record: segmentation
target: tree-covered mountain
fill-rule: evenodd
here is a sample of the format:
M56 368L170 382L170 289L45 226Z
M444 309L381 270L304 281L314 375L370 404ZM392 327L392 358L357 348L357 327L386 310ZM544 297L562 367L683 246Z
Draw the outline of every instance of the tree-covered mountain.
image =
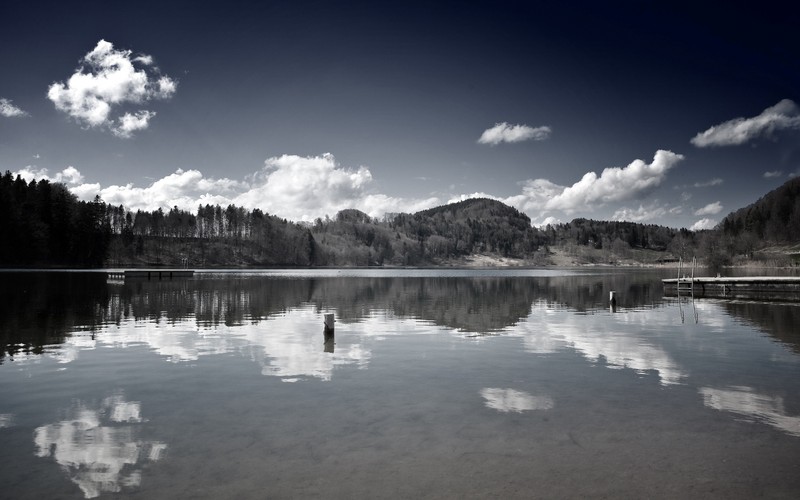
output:
M334 218L318 219L312 224L298 224L260 211L233 206L201 205L195 213L179 209L132 212L124 207L108 205L98 198L92 202L78 201L63 184L42 181L27 182L6 172L0 180L0 267L38 267L61 266L96 267L188 266L193 267L385 266L456 265L473 255L493 256L531 265L547 265L556 251L568 256L571 263L661 262L698 256L711 266L727 265L744 257L753 258L755 251L769 243L800 242L800 179L791 180L753 204L728 215L716 230L696 232L649 224L583 219L536 228L525 214L498 201L484 198L470 199L417 212L386 215L379 219L354 209L341 210Z
M412 265L433 264L477 253L489 253L522 259L532 257L543 242L540 231L532 226L528 217L511 207L491 199L472 199L411 214L401 213L376 219L356 210L343 210L332 220L317 220L311 229L318 246L317 258L320 265Z
M757 201L726 216L718 227L725 235L739 238L743 236L759 240L780 243L793 243L800 242L800 176L790 180L781 186L768 193Z

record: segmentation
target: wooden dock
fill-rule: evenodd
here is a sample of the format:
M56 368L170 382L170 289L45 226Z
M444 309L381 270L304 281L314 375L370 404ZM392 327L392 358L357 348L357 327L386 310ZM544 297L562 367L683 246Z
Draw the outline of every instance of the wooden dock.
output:
M147 280L162 280L183 279L193 277L194 270L184 269L131 269L127 270L111 270L107 271L107 279L112 280L142 279Z
M783 300L800 301L800 277L774 276L762 276L760 277L687 277L667 279L663 279L665 295L670 296L687 295L691 294L696 297L735 298L770 300Z

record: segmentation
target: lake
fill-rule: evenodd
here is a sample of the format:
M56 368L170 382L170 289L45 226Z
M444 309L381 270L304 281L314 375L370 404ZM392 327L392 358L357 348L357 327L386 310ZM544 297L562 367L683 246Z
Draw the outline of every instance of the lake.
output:
M796 498L800 496L800 304L664 297L661 279L675 273L610 269L546 270L341 270L196 273L194 279L108 281L102 272L0 272L0 496L4 498L530 498ZM324 335L323 315L335 314L335 334ZM616 290L617 306L609 307L609 291Z

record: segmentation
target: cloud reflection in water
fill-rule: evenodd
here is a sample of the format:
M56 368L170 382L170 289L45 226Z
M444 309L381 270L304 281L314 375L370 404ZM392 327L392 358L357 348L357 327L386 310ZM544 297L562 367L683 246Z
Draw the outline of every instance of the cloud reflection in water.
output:
M490 388L484 388L479 392L485 399L485 405L490 408L503 412L519 412L535 410L548 410L553 408L554 403L551 397L547 396L534 396L525 392L512 389Z
M94 498L105 492L121 492L123 487L138 487L141 482L141 462L159 460L166 448L166 444L154 441L145 441L137 439L138 427L132 424L142 424L140 403L127 401L120 393L106 398L98 408L92 408L79 400L69 411L70 418L55 423L39 427L35 431L34 441L37 448L36 455L40 457L53 457L68 475L71 481L78 485L86 498Z
M724 389L720 389L708 387L703 387L699 391L703 398L705 405L716 410L732 412L752 420L764 422L791 435L800 437L800 416L787 415L782 397L770 396L758 393L752 388L744 386L735 386Z
M13 422L14 418L13 414L0 414L0 429L10 427L14 426Z
M618 369L628 368L640 373L655 371L662 386L680 384L686 376L685 372L669 355L665 350L643 337L642 332L664 315L663 310L641 311L631 314L606 317L599 315L592 321L588 321L583 317L567 312L559 312L542 303L534 304L533 310L527 321L508 331L510 335L522 336L526 352L538 354L552 354L561 349L570 348L579 352L589 360L596 363L604 360L607 368Z

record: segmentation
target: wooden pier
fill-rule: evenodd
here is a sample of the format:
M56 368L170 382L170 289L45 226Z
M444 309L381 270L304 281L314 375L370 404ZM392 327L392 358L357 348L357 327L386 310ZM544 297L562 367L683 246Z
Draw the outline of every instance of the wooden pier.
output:
M732 298L800 301L800 277L772 276L764 276L760 277L687 277L667 279L663 279L664 291L666 296L692 295L696 297Z
M107 279L112 280L142 279L147 280L162 280L183 279L193 277L194 270L182 269L134 269L130 270L113 270L107 271Z

